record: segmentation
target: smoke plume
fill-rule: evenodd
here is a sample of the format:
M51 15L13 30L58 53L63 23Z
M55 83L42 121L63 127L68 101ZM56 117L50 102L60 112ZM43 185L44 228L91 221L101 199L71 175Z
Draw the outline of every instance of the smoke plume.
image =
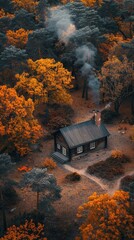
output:
M60 7L55 8L51 8L49 12L49 17L47 21L47 25L49 29L53 30L57 34L59 41L63 42L66 46L67 45L71 37L75 34L76 28L71 19L71 17L68 11L69 10L64 9Z

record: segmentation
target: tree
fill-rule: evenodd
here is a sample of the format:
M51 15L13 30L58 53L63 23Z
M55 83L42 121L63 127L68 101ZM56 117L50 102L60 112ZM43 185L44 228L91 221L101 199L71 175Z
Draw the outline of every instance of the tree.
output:
M26 48L28 54L31 59L36 60L42 58L56 58L54 47L55 41L56 41L56 37L49 29L45 28L41 28L41 29L36 30L32 32L29 36Z
M49 103L56 103L67 104L71 103L71 97L67 90L71 88L71 82L73 78L68 70L64 68L62 63L58 62L57 61L56 63L54 59L42 59L35 61L34 61L30 59L28 61L29 73L19 75L19 73L16 77L20 80L16 85L16 89L21 90L24 94L26 93L29 97L31 93L33 99L35 100L40 97L40 98L44 97L44 102ZM31 82L34 82L35 86L40 90L36 93L34 89L31 89Z
M48 239L44 237L44 224L38 223L37 227L33 221L33 220L28 221L27 219L24 224L22 224L19 226L18 227L14 225L8 228L6 234L1 238L0 239L3 240L14 240L12 239L23 240L25 239L30 240L46 240Z
M6 206L4 201L3 190L2 192L2 187L5 183L5 177L7 172L11 169L14 164L11 161L11 157L7 154L3 153L5 154L0 154L0 173L1 177L0 182L0 203L1 207L0 208L2 212L3 228L4 231L6 231L7 227L6 212Z
M100 74L101 86L100 90L101 92L103 101L106 102L113 102L116 113L120 112L119 111L119 108L121 104L125 99L127 97L130 95L132 95L134 91L134 81L133 63L128 61L128 59L124 56L122 61L120 60L115 56L110 56L112 57L109 57L107 61L106 61L101 69L101 76Z
M7 88L6 86L1 86L0 89L0 127L0 140L2 145L4 149L6 148L10 149L10 151L14 149L18 151L20 155L24 155L30 150L33 143L34 145L37 141L42 135L42 129L38 122L34 117L33 115L34 109L34 105L32 99L28 99L27 102L23 96L19 97L16 92L15 89L11 88Z
M45 212L49 212L52 208L52 203L60 198L60 191L61 191L58 185L57 185L55 177L51 174L49 174L47 173L47 169L33 168L32 170L24 174L24 176L21 183L23 185L21 186L26 186L30 187L33 192L36 192L37 198L36 202L36 206L37 214L41 208L45 210ZM40 198L41 196L41 200Z
M78 217L83 217L83 223L80 227L81 237L76 239L91 240L99 239L108 240L112 240L117 239L115 240L132 239L133 237L133 217L130 212L129 194L123 191L116 191L113 196L109 196L108 194L103 194L99 195L96 193L92 194L89 198L88 202L79 207L78 212Z
M0 76L1 84L8 84L13 87L15 84L15 75L18 71L19 73L23 71L24 67L26 67L25 63L26 65L27 54L25 50L22 50L13 46L8 46L10 47L6 47L0 55L0 69L1 71Z
M20 29L15 31L9 30L6 32L7 40L9 45L13 45L18 48L22 48L21 49L25 48L26 44L28 40L28 36L30 32L31 34L31 31L23 29L23 28Z
M110 20L111 19L116 27L118 32L122 35L124 39L131 38L133 37L133 20L134 22L133 13L133 0L120 0L122 1L115 0L111 0L109 1L104 1L104 2L100 8L99 11L99 13L104 20L106 19Z
M12 2L14 5L16 9L21 9L22 8L29 12L34 13L36 12L36 8L38 4L38 0L28 0L30 1L24 0L12 0Z
M20 74L22 75L16 74L16 79L19 80L16 84L15 88L19 95L23 95L26 97L24 98L29 98L29 97L33 99L34 103L37 104L40 102L45 102L47 101L47 97L46 95L47 93L43 86L43 83L39 82L36 78L36 77L31 76L30 78L29 74L24 72L24 73Z
M15 12L15 16L12 20L11 22L10 29L14 30L18 30L18 29L22 28L26 30L33 30L37 28L35 17L34 13L30 13L24 9L21 9Z
M0 9L0 18L6 17L13 18L14 16L15 15L4 11L4 9Z
M97 6L101 6L103 2L103 0L80 0L87 6L88 6L92 7L96 5Z

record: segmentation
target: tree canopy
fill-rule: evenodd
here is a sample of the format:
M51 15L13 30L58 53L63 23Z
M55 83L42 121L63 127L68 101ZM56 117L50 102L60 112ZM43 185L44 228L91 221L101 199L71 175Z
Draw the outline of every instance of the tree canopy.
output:
M23 73L20 75L16 75L16 78L20 81L16 83L16 87L17 91L29 97L32 97L34 101L35 100L40 99L46 103L60 103L67 104L71 103L71 97L69 93L68 94L68 89L70 89L73 78L68 70L64 68L62 63L58 62L57 62L53 59L42 59L34 61L31 59L29 59L28 62L29 71L27 73Z
M121 191L116 191L113 196L111 196L107 194L103 194L99 195L96 193L92 194L89 198L88 202L79 207L78 212L78 217L83 218L83 223L80 227L80 229L81 237L76 239L88 240L89 239L93 240L97 239L112 240L117 239L115 240L128 239L132 239L134 234L133 229L133 217L130 212L129 194L127 192Z
M26 154L30 149L31 144L34 144L42 135L42 131L41 127L38 122L34 117L33 115L34 109L34 105L32 100L30 99L26 100L23 96L19 97L16 92L15 89L11 88L7 88L6 86L1 86L0 89L0 127L1 125L0 132L0 137L2 141L3 139L3 144L4 146L5 144L10 151L13 147L14 148L22 155Z

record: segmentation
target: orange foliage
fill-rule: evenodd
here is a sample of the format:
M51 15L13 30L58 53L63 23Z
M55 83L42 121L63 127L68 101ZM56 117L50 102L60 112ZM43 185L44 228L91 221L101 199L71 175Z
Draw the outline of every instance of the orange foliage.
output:
M0 240L31 240L46 240L48 239L44 237L44 225L40 223L36 226L33 220L27 221L26 219L25 224L21 225L18 227L17 227L14 225L8 228L6 235L4 237L0 238Z
M28 40L28 34L32 32L33 31L26 30L22 28L18 30L14 31L10 30L8 30L6 34L8 41L9 44L12 45L13 45L18 48L24 48Z
M103 2L103 0L81 0L82 3L87 6L93 7L95 5L101 6ZM61 3L65 4L69 2L74 2L74 0L61 0Z
M87 6L93 7L94 5L101 6L103 2L103 0L82 0L80 1L84 3L82 4L85 4Z
M33 13L36 12L36 8L38 4L38 1L36 0L12 0L12 2L16 8L17 9L23 8L29 12Z
M0 9L0 18L6 17L13 18L14 16L14 14L11 14L4 11L4 9Z
M124 239L133 239L134 235L133 228L133 216L131 215L129 209L130 211L129 195L127 192L121 191L116 191L113 196L109 196L108 194L103 194L99 195L96 193L92 194L89 198L88 202L79 207L77 216L81 218L82 216L86 219L80 227L81 237L75 239L89 240L87 239L94 240L98 239L109 240L119 240L123 238Z
M23 166L17 169L19 170L17 171L22 172L27 172L31 170L33 168L30 168L26 166Z
M106 61L108 58L109 52L110 54L119 43L128 41L129 40L124 40L122 36L117 34L118 35L110 34L105 34L104 37L106 37L106 41L102 43L99 44L99 51L102 55L103 60Z
M70 94L66 91L71 88L71 83L73 79L70 72L66 69L64 68L62 63L58 62L57 61L56 63L54 59L41 59L34 61L30 59L28 61L29 73L17 74L16 77L19 80L15 87L18 92L19 93L32 98L36 104L39 101L53 103L67 104L71 104L72 100Z
M43 165L43 167L50 169L54 169L58 166L57 165L53 160L52 158L45 158Z
M122 151L118 150L113 150L111 156L114 158L118 158L118 159L123 157L123 155Z
M0 86L0 136L3 137L3 144L6 140L6 142L8 146L13 145L18 151L21 155L23 155L27 153L30 149L31 144L34 144L42 135L42 131L41 127L38 123L38 121L33 117L34 106L32 99L28 99L27 102L23 96L19 97L18 96L14 88L8 88L5 86Z

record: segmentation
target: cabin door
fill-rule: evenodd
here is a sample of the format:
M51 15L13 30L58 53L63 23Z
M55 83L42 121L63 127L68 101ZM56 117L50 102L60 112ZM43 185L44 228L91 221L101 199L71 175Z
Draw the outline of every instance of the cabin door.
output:
M65 147L62 147L62 153L65 157L67 155L67 151Z

